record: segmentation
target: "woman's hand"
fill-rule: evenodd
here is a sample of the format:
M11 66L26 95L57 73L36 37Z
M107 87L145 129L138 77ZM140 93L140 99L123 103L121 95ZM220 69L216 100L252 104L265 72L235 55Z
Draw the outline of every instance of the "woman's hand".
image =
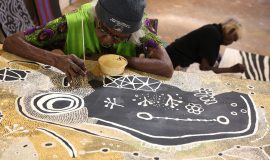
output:
M72 54L70 55L58 55L57 58L56 62L55 67L59 69L65 73L67 77L69 82L70 82L74 79L73 78L80 76L86 76L86 68L84 64L83 60Z
M243 64L237 63L239 64L236 64L230 67L231 72L234 73L243 73L246 69L246 68Z

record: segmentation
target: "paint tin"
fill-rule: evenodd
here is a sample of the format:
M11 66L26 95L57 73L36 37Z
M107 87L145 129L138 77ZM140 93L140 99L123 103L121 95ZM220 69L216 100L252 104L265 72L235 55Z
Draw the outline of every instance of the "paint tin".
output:
M98 59L98 61L99 65L101 70L104 74L112 76L116 76L122 74L124 72L125 68L128 63L126 59L122 56L114 54L107 54L102 56Z

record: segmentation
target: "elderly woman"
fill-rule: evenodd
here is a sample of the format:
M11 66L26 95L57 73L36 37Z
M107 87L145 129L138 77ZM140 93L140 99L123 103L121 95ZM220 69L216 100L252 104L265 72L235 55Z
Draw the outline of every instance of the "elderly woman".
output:
M25 58L53 66L65 72L70 82L75 76L85 76L86 70L82 58L84 55L91 56L98 53L113 53L125 56L128 61L128 65L133 68L143 71L168 77L172 77L173 69L170 59L161 43L160 39L153 33L149 21L145 16L144 12L145 4L145 0L100 0L95 3L88 3L83 5L76 11L54 20L43 26L35 27L24 32L15 34L9 37L5 40L3 48L7 51ZM151 58L141 58L137 57L142 53L147 53Z
M174 68L178 69L183 70L191 64L196 62L200 64L200 70L212 70L216 73L230 73L243 72L246 68L241 64L237 64L231 67L227 68L219 68L214 65L219 55L220 45L229 45L238 40L240 36L240 30L241 26L238 21L234 19L230 19L220 24L210 24L203 26L200 28L195 30L176 40L168 46L167 45L166 50L170 57L173 64Z

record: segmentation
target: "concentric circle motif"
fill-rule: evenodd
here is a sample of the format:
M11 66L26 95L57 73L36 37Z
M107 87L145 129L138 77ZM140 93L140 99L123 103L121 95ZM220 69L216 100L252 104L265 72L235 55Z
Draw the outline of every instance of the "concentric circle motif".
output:
M81 109L84 105L84 100L81 98L75 95L66 93L42 93L44 94L40 94L33 97L31 101L31 107L36 111L43 114L47 114L51 115L56 114L62 114L72 112Z
M227 125L231 122L230 121L227 117L223 116L218 116L217 118L217 122L218 122L223 125Z
M233 107L237 107L238 106L237 103L231 103L232 108Z
M138 118L145 120L152 120L153 118L153 117L150 113L144 112L138 112L137 115Z
M231 114L232 115L236 116L237 114L238 116L238 113L234 111L232 111Z

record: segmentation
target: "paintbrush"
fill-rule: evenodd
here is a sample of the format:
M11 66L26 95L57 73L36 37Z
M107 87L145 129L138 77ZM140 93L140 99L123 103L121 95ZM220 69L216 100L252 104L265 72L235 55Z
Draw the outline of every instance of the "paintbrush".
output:
M86 61L85 48L85 44L84 29L84 21L82 17L82 24L81 22L82 26L82 29L81 27L82 31L82 42L83 52L83 56L84 66L86 66ZM83 79L83 84L87 84L88 82L87 76L84 76Z

